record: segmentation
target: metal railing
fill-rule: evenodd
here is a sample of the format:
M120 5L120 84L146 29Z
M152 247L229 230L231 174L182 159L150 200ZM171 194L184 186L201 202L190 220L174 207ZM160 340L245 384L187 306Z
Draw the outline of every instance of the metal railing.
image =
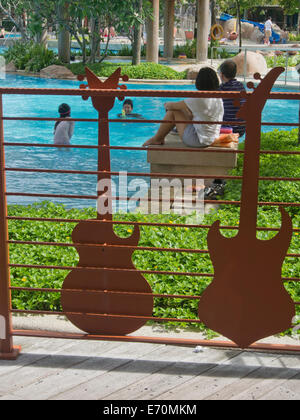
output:
M148 321L161 323L170 322L191 324L203 322L199 318L189 319L153 316L150 312L144 314L140 307L147 306L154 298L167 299L185 299L201 301L201 297L188 294L183 290L177 294L155 293L151 289L139 290L128 290L119 284L114 289L106 282L97 288L94 281L90 287L84 287L89 278L95 279L95 272L100 277L125 280L131 276L151 274L158 276L166 275L186 277L213 278L215 273L149 269L138 269L128 262L124 262L124 254L128 259L133 251L192 254L198 255L210 253L209 249L197 249L172 247L165 248L150 246L139 246L137 242L129 240L110 242L100 237L98 244L92 238L93 230L98 229L104 232L116 225L134 226L134 230L144 226L159 228L166 227L170 229L182 228L211 229L212 225L202 224L167 223L153 222L116 220L106 217L85 221L87 231L91 227L85 241L76 239L72 242L50 242L35 240L11 240L9 236L8 221L21 221L31 223L75 223L82 224L82 219L39 217L7 216L7 196L20 196L43 197L48 199L66 197L70 199L97 199L98 195L89 196L63 193L51 194L46 191L42 194L6 191L5 175L9 172L34 172L37 177L39 173L69 173L94 174L100 177L118 174L110 170L110 163L104 160L98 161L98 170L77 171L37 168L7 167L4 162L5 148L17 147L21 150L25 147L62 148L83 148L98 151L98 158L109 150L146 151L144 147L119 147L99 143L95 145L68 145L40 144L8 142L5 137L3 121L58 121L58 118L5 117L2 99L4 95L43 95L78 96L80 101L83 91L76 89L0 88L0 257L0 358L12 358L17 356L19 350L13 347L13 336L24 336L98 340L111 340L170 344L203 345L218 347L239 347L235 342L220 340L188 339L150 336L146 337L117 333L104 327L94 332L92 326L88 332L77 333L37 330L15 329L13 325L12 314L64 315L76 325L78 320L84 319L89 324L91 318L95 324L115 325L134 322L140 327ZM91 253L105 252L109 259L100 263L86 262L82 265L74 266L51 264L14 264L9 261L9 246L14 245L32 245L43 247L71 247L87 256ZM75 276L82 274L84 281L80 285L60 288L19 287L11 284L10 269L18 267L43 270L51 269L67 271ZM60 293L65 300L69 300L78 302L78 308L66 305L66 309L59 311L16 309L11 307L11 291L25 291L31 293ZM234 92L204 92L137 90L128 90L125 97L210 97L239 99L241 94ZM94 313L92 308L82 308L80 302L83 296L99 296L99 299L128 299L130 311L122 309L110 311L105 302L102 311ZM136 120L110 119L105 121L99 115L99 119L72 118L73 121L102 124L119 122L131 124L157 123L162 120ZM300 346L295 346L261 343L253 343L249 348L276 350L299 351ZM87 90L83 92L86 97L120 97L120 91L112 90L103 91ZM300 100L300 93L270 93L269 99L279 99ZM299 202L257 202L258 206L299 207ZM127 175L155 177L188 177L190 175L152 173L130 173ZM194 178L220 178L241 180L241 176L207 175L190 176ZM215 149L204 149L182 148L184 153L216 153ZM298 151L282 151L260 150L260 154L278 155L283 154L300 154ZM259 177L259 180L280 181L299 181L300 179L276 177ZM240 206L242 201L219 200L218 204ZM258 231L280 231L278 227L256 227ZM228 149L222 152L246 155L244 150ZM299 282L300 278L282 277L282 282ZM220 229L231 230L238 230L239 226L221 225ZM300 258L300 253L287 253L285 257ZM176 152L182 149L165 147L163 151ZM300 228L292 228L293 233L298 235ZM297 128L300 123L286 124ZM217 203L213 200L205 200L205 203ZM161 146L150 148L161 151ZM113 263L109 260L111 256L115 256Z

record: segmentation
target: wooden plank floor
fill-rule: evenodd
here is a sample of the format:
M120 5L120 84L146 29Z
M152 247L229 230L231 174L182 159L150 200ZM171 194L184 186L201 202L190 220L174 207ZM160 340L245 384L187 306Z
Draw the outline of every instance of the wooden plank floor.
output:
M62 400L66 399L89 400L164 400L245 399L285 399L300 400L300 355L209 348L204 346L199 353L190 347L171 346L143 343L129 343L67 340L25 337L14 337L14 345L22 345L22 352L16 361L0 361L0 400Z

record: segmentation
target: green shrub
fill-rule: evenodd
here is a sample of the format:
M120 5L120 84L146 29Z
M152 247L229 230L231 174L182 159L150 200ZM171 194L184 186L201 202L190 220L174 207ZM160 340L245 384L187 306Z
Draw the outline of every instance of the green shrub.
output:
M283 54L283 55L267 57L266 58L265 56L268 67L271 68L276 64L276 66L281 66L285 67L286 65L286 54ZM293 67L300 63L300 54L296 54L298 55L289 56L288 59L288 65L289 67Z
M37 72L46 67L53 64L60 64L55 53L51 50L49 50L42 45L31 42L26 42L18 41L12 46L4 53L4 57L7 62L13 61L17 69L22 70Z
M186 44L182 45L175 45L173 55L173 57L177 58L179 55L184 54L185 54L187 58L195 58L196 56L196 41L194 40L190 41L187 41Z
M174 70L167 66L154 63L143 63L139 65L135 65L120 63L97 63L93 64L86 64L97 76L102 77L108 77L120 66L122 70L122 74L128 75L130 79L154 79L173 80L184 79L186 76L186 72L178 72ZM67 67L75 74L83 74L86 65L82 63L73 63Z
M174 50L173 57L176 58L181 54L185 54L187 58L194 59L196 58L196 41L195 39L191 41L187 41L186 44L182 45L175 45ZM208 59L212 59L211 58L215 59L220 58L224 59L229 58L236 55L237 54L232 54L227 52L225 48L221 48L218 41L211 41L210 45L208 48ZM216 48L211 49L213 48L212 47L218 47ZM211 57L211 54L213 54L213 57Z
M166 227L141 226L139 246L169 248L207 249L207 228L174 227L173 223L188 223L187 217L178 215L143 215L135 213L116 215L114 220L167 223ZM137 269L159 271L213 273L213 267L209 254L201 254L178 252L152 252L139 250L134 252L132 260ZM15 264L27 264L76 266L79 258L75 248L63 247L10 244L10 263ZM9 220L9 240L55 242L71 242L71 233L76 224L55 222L34 222L26 220ZM186 276L146 274L145 276L155 294L163 294L200 295L212 280L209 276L194 277ZM11 268L11 278L12 286L60 289L68 272L61 270L18 268ZM10 216L81 219L96 218L95 209L67 209L60 205L45 202L37 205L27 206L8 206L8 212ZM12 308L32 310L61 310L60 293L18 291L12 290ZM261 155L261 176L271 176L300 177L300 157L296 155ZM198 319L198 300L170 299L156 298L153 315L159 317ZM259 201L288 201L299 202L300 194L296 187L297 182L283 181L260 181L259 190ZM274 131L262 135L262 150L293 150L300 151L300 146L297 146L298 134L297 130L287 131ZM202 224L210 225L218 219L225 226L239 226L239 207L226 205L205 216ZM281 227L281 217L277 207L259 207L257 225L263 227ZM296 257L286 257L282 269L282 277L300 277L300 259ZM241 181L232 180L227 183L224 199L240 200ZM300 301L300 282L284 282L286 289L294 301ZM120 237L128 236L133 232L130 225L115 225L114 230ZM300 227L300 208L288 208L295 229ZM299 253L300 234L294 232L288 253ZM242 175L243 157L238 154L238 167L231 174ZM261 231L257 233L260 239L270 239L277 232ZM213 333L202 324L195 324L195 328L204 331L209 338ZM223 230L222 235L229 237L236 235L238 230ZM172 323L177 326L184 327L188 324ZM300 305L296 305L296 311L300 315Z
M132 47L128 45L122 45L121 49L115 54L113 55L124 56L132 56ZM107 55L111 55L113 54L109 54Z
M292 42L296 41L300 41L300 33L299 35L291 33L289 33L289 41L293 41Z
M262 154L260 157L260 176L287 177L300 178L300 155L284 155ZM259 194L258 201L300 202L300 195L299 182L295 181L259 181ZM300 151L300 146L297 145L298 139L298 130L284 131L277 130L267 133L262 133L261 140L261 150L295 151ZM240 200L241 182L235 181L228 181L225 194L226 199L231 200ZM243 169L243 156L239 153L237 168L232 171L232 175L242 175ZM292 207L288 209L291 215L300 215L300 207ZM241 143L239 147L242 149L245 143Z

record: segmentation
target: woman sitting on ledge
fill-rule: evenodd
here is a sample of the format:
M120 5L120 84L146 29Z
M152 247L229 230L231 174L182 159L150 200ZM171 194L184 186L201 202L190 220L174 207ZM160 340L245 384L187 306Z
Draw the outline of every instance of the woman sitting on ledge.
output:
M220 131L221 125L215 124L199 124L179 123L176 121L222 121L224 111L222 98L189 98L178 102L169 102L165 103L166 114L164 120L174 122L168 123L161 123L160 127L155 135L144 143L143 146L156 145L160 145L164 144L166 135L176 126L179 135L184 144L191 147L202 148L210 146L220 135ZM212 68L204 67L198 73L195 84L198 91L218 91L219 87L219 80L217 74Z

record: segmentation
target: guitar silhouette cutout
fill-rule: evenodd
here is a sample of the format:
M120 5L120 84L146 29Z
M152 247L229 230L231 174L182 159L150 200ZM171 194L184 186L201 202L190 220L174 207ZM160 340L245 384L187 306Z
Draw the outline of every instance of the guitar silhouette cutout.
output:
M108 203L105 207L106 212L97 211L97 220L82 221L73 229L72 238L80 258L76 270L72 270L65 279L62 287L61 302L64 311L71 322L82 330L91 334L114 335L123 335L131 333L144 325L147 320L139 318L152 316L153 306L152 289L144 277L135 268L132 262L133 249L129 247L138 245L140 234L138 226L134 227L133 234L128 238L120 238L113 232L113 224L108 222L112 220L110 161L108 112L114 106L115 96L92 96L92 102L99 114L98 125L98 171L108 172L103 174L98 174L98 182L104 180L108 181L106 188L98 188L98 200L105 196L104 202ZM120 76L124 80L128 80L128 76L121 76L121 68L117 69L104 83L90 70L85 68L88 85L81 85L80 89L117 89ZM120 93L119 99L124 99L124 94ZM120 89L125 90L127 86L121 85ZM84 76L80 76L78 80L83 80ZM83 100L89 97L83 94ZM117 247L121 245L125 248Z
M237 113L237 117L246 121L246 133L239 229L236 236L232 238L224 238L219 231L220 221L216 221L210 228L207 238L209 252L214 266L214 278L211 284L206 288L201 296L198 309L199 318L206 326L230 339L237 344L240 348L244 348L258 340L281 332L291 327L292 319L295 314L295 307L294 303L285 289L281 277L281 268L292 237L292 220L284 209L280 207L281 217L281 226L278 234L270 240L259 240L256 236L259 166L261 127L261 114L273 85L276 80L285 69L281 67L273 68L263 80L258 73L253 76L261 82ZM250 82L247 87L253 88L254 84Z

